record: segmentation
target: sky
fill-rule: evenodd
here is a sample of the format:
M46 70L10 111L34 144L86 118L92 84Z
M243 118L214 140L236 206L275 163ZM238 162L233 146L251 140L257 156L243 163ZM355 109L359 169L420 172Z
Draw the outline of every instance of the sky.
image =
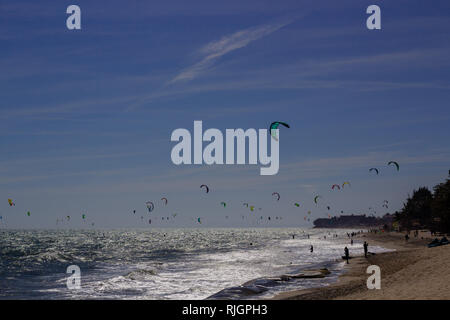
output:
M450 3L446 1L249 1L51 1L1 0L0 5L0 145L0 228L84 228L94 222L97 228L296 226L311 227L313 219L344 214L371 214L369 206L379 215L400 209L409 193L421 186L432 187L446 179L450 165L450 110L448 103L450 96ZM286 121L291 127L280 129L280 169L276 176L260 176L260 165L173 165L170 155L175 143L170 141L171 133L180 127L193 131L194 120L202 120L204 129L267 129L272 121ZM66 9L71 3L81 7L81 30L68 30ZM366 8L374 3L381 7L381 30L368 30ZM339 191L330 187L350 180L351 185ZM145 201L154 201L156 209L148 214ZM252 214L242 203L252 203L258 210ZM386 163L392 159L400 164L400 172ZM199 188L206 183L212 190L207 194ZM267 222L267 216L284 218L279 221ZM371 167L380 168L379 176L368 171ZM384 200L389 200L389 211L381 207ZM272 192L280 192L280 202L274 199ZM71 221L55 224L70 214ZM317 206L313 201L315 195L322 195ZM8 206L8 197L15 201L15 207ZM162 196L169 199L166 207L161 200ZM226 209L220 206L221 201L228 203ZM195 222L198 217L202 218L202 225Z

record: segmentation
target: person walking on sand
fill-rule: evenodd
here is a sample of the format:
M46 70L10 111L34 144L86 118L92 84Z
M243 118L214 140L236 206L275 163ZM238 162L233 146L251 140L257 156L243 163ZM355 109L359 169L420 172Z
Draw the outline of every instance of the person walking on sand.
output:
M351 245L353 245L353 239L351 239Z
M344 248L345 258L347 262L348 265L349 263L349 251L347 247Z
M367 258L368 248L368 244L365 240L363 245L364 249L364 253L366 259Z
M311 245L310 248L310 252L313 253L313 245Z

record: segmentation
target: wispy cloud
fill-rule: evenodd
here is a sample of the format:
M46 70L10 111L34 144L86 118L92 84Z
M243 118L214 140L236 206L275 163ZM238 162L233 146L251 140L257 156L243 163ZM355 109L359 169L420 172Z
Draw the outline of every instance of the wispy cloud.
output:
M200 54L202 55L202 59L193 65L185 69L170 81L169 83L174 83L180 81L194 79L202 73L210 69L219 58L232 51L245 47L252 42L269 35L287 25L293 22L293 19L289 19L281 22L269 24L248 28L223 37L219 40L213 41L209 43L199 50Z
M241 68L238 73L239 77L230 77L231 73L235 76L236 70L230 71L224 67L220 68L215 67L215 78L180 87L167 87L159 91L138 98L135 103L129 105L127 111L136 109L143 105L151 103L161 99L174 99L179 96L209 92L215 92L236 90L273 89L341 89L356 91L372 91L418 89L441 89L446 90L450 89L450 84L444 81L432 79L426 81L408 80L389 81L383 80L370 80L352 79L352 75L348 75L348 70L356 65L362 68L395 68L399 69L414 66L421 66L430 61L429 57L445 65L449 63L448 57L449 48L444 47L432 49L381 53L365 56L345 57L337 59L306 59L294 62L276 64L269 66L258 67L257 69ZM212 42L201 49L205 57L198 63L184 70L168 83L172 83L191 80L213 67L218 58L207 58L214 55L214 50L225 47L224 40ZM339 75L346 72L345 78L329 79L323 77L330 74ZM225 39L232 38L233 35L223 38Z

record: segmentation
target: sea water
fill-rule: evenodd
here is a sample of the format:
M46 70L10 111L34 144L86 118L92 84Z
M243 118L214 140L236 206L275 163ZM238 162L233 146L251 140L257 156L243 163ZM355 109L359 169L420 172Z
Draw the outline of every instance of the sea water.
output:
M363 254L362 242L358 241L351 245L347 234L355 230L279 228L225 229L191 229L113 230L0 230L0 299L200 299L215 298L238 299L255 299L268 298L282 291L327 285L336 280L344 265L341 258L345 245L350 249L350 255ZM323 279L298 279L280 282L278 276L327 267L332 273ZM81 288L77 290L68 289L67 280L70 275L65 272L70 265L77 265L81 271ZM229 288L240 288L250 280L252 287L257 282L259 291L222 290ZM368 251L375 252L387 251L383 248L370 246ZM309 252L312 244L315 252Z

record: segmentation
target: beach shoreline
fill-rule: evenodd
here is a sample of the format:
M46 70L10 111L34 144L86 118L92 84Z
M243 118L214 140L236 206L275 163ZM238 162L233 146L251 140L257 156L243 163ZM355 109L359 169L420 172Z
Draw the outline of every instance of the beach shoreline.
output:
M278 300L371 300L424 299L450 299L450 277L447 264L450 258L450 245L433 248L428 248L427 243L434 239L429 232L420 232L417 238L412 236L407 242L404 238L404 233L391 232L381 234L365 233L355 236L354 240L360 242L367 241L370 246L380 246L394 251L369 255L366 259L362 256L351 259L350 264L346 264L342 273L339 277L337 282L325 287L320 287L284 292L277 295L271 299ZM367 279L370 275L366 272L368 265L378 265L381 270L381 290L369 290L366 285Z

